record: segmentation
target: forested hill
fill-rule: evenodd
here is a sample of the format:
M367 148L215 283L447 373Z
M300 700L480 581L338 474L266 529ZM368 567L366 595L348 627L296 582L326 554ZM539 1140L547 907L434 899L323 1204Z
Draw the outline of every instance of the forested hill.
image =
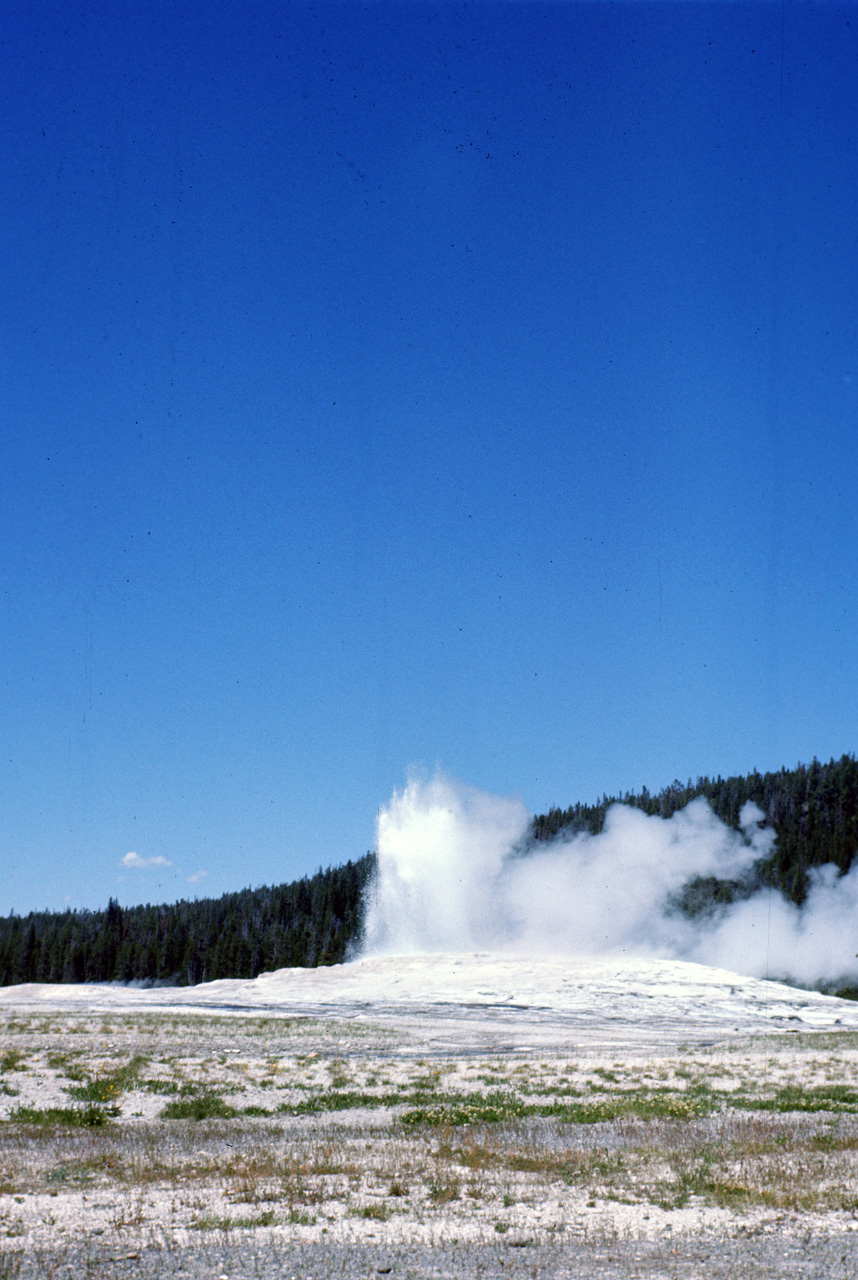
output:
M26 982L60 983L140 980L185 985L227 977L248 978L282 967L324 965L342 961L361 930L365 886L374 866L374 854L287 885L244 890L216 899L185 901L170 905L123 908L113 900L106 910L32 913L28 916L0 919L0 986Z
M818 762L770 773L713 779L702 777L684 784L676 781L655 795L645 790L602 799L594 805L578 804L534 817L531 837L537 841L551 840L561 832L601 832L608 807L618 801L667 818L698 796L704 796L721 819L737 829L740 809L748 799L756 803L776 830L777 844L772 859L756 867L753 879L740 888L747 891L770 883L800 905L806 895L808 868L834 862L842 873L848 870L858 850L858 763L853 755L843 755L839 761ZM730 896L726 884L720 901Z
M183 985L225 977L248 978L282 967L332 964L343 961L360 941L366 888L376 864L373 853L288 885L245 890L222 897L168 905L122 908L113 900L105 911L42 912L0 919L0 985L30 982L150 981ZM744 881L692 880L674 905L691 915L748 894L761 885L772 884L800 904L806 893L808 868L832 861L845 873L858 852L858 763L853 755L823 765L817 761L775 773L675 782L655 795L644 791L603 798L594 805L578 804L534 817L529 833L533 844L581 831L600 832L609 806L618 801L667 818L700 794L708 799L719 817L736 828L744 801L754 800L778 833L774 857L756 867Z

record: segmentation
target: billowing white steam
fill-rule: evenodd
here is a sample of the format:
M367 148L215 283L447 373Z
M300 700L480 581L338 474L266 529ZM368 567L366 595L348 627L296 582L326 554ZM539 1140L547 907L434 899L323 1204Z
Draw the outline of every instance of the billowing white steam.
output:
M412 781L379 812L377 835L378 869L367 918L365 950L370 954L448 951L501 950L574 954L631 954L682 958L753 975L787 977L802 983L842 979L858 973L858 867L841 879L832 866L814 872L808 898L801 911L776 891L764 890L703 920L692 921L668 909L670 898L695 876L736 877L773 849L774 833L757 825L765 815L750 801L741 810L742 834L717 819L706 800L699 797L667 820L618 804L611 807L600 835L579 834L521 853L529 818L521 801L490 795L438 775L429 782Z

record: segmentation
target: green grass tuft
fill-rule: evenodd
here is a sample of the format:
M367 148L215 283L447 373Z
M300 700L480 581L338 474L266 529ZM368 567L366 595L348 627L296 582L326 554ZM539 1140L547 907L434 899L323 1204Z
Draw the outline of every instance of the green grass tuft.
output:
M217 1094L209 1092L188 1098L181 1098L167 1104L160 1113L162 1118L200 1121L215 1118L235 1118L240 1113L228 1104Z
M118 1106L102 1106L91 1104L85 1107L67 1108L41 1108L18 1106L9 1115L9 1123L32 1125L43 1127L58 1125L81 1128L95 1128L102 1127L122 1113Z

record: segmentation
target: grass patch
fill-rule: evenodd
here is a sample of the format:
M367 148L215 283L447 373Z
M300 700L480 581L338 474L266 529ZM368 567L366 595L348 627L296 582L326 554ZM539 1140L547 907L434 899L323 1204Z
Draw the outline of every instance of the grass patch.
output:
M858 1113L858 1090L844 1085L828 1084L809 1088L791 1085L780 1088L770 1097L733 1096L729 1099L732 1106L743 1109L776 1112L827 1112Z
M316 1215L312 1215L305 1211L293 1209L289 1213L286 1220L290 1225L313 1226L317 1223Z
M79 1064L70 1060L80 1056L81 1051L75 1051L71 1053L63 1052L48 1053L47 1064L51 1069L62 1072L70 1079L78 1083L86 1079L85 1072Z
M247 1229L279 1225L280 1219L274 1210L268 1209L257 1214L244 1217L239 1217L233 1220L233 1227L240 1229Z
M94 1174L91 1168L80 1165L69 1165L63 1164L47 1171L45 1181L51 1186L85 1186L92 1182Z
M212 1092L206 1092L192 1097L180 1098L167 1104L159 1114L165 1119L192 1120L196 1121L234 1118L240 1114L236 1109L227 1104L219 1094Z
M277 1107L278 1112L295 1116L316 1114L363 1108L372 1108L376 1109L388 1106L401 1105L402 1099L397 1095L382 1095L353 1091L328 1090L313 1095L297 1103L282 1103Z
M647 1120L687 1120L708 1115L720 1108L721 1099L707 1090L683 1092L667 1091L620 1091L605 1097L587 1101L550 1100L543 1102L525 1102L516 1094L497 1091L486 1095L475 1093L469 1095L441 1096L429 1104L412 1108L402 1115L401 1122L406 1128L419 1126L450 1127L473 1124L491 1124L529 1117L551 1118L562 1123L593 1124L631 1117Z
M166 1080L154 1078L141 1081L138 1086L148 1092L165 1096L174 1096L180 1094L198 1093L198 1087L174 1080Z
M79 1101L103 1104L115 1103L123 1092L135 1084L140 1071L147 1061L144 1057L137 1055L127 1064L110 1073L99 1073L85 1080L81 1083L68 1086L65 1091L73 1098Z
M447 1176L435 1179L429 1186L429 1198L435 1205L444 1205L460 1198L461 1186L459 1178L455 1176Z
M230 1231L233 1225L233 1219L227 1216L203 1215L191 1221L189 1225L192 1230L205 1231L211 1230Z
M528 1114L539 1114L537 1109L521 1101L515 1094L497 1091L486 1095L478 1093L441 1098L437 1102L412 1108L403 1114L400 1122L406 1127L428 1126L447 1127L481 1123L497 1123L521 1118Z
M389 1206L383 1203L373 1203L361 1207L353 1211L353 1215L366 1219L376 1221L387 1221L392 1215L392 1211Z
M63 1126L79 1128L101 1128L121 1114L121 1109L116 1105L106 1106L91 1104L85 1107L63 1108L41 1108L18 1106L10 1113L8 1123L39 1126L40 1127Z

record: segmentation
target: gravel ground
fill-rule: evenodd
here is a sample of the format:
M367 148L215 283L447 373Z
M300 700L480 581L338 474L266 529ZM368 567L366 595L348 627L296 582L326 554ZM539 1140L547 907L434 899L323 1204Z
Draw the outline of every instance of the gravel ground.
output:
M482 1277L647 1280L858 1279L858 1034L845 1028L712 1039L709 1025L679 1045L673 1036L622 1037L606 1022L587 1035L556 1015L540 1014L538 1028L532 1010L504 1011L502 1033L493 1011L426 1010L385 1020L329 1014L324 1018L240 1011L49 1008L42 1001L0 1011L0 1280L58 1276L235 1278ZM461 1108L469 1098L531 1108L479 1120ZM91 1105L104 1112L95 1128L59 1118ZM170 1107L214 1103L223 1107L200 1118L171 1116ZM443 1116L408 1122L415 1110ZM592 1113L583 1121L568 1110L581 1106Z
M853 1280L858 1274L858 1253L853 1236L837 1235L824 1239L754 1238L682 1240L671 1243L626 1242L600 1246L572 1241L552 1246L518 1247L505 1244L405 1246L390 1250L366 1246L291 1245L279 1243L205 1242L192 1248L148 1248L127 1253L77 1246L4 1260L0 1254L0 1275L25 1280L45 1277L90 1276L140 1280L159 1277L191 1277L208 1280L258 1278L262 1280L334 1280L367 1280L386 1275L403 1280L445 1280L449 1277L483 1277L487 1280L534 1280L551 1277L560 1280L760 1280Z

